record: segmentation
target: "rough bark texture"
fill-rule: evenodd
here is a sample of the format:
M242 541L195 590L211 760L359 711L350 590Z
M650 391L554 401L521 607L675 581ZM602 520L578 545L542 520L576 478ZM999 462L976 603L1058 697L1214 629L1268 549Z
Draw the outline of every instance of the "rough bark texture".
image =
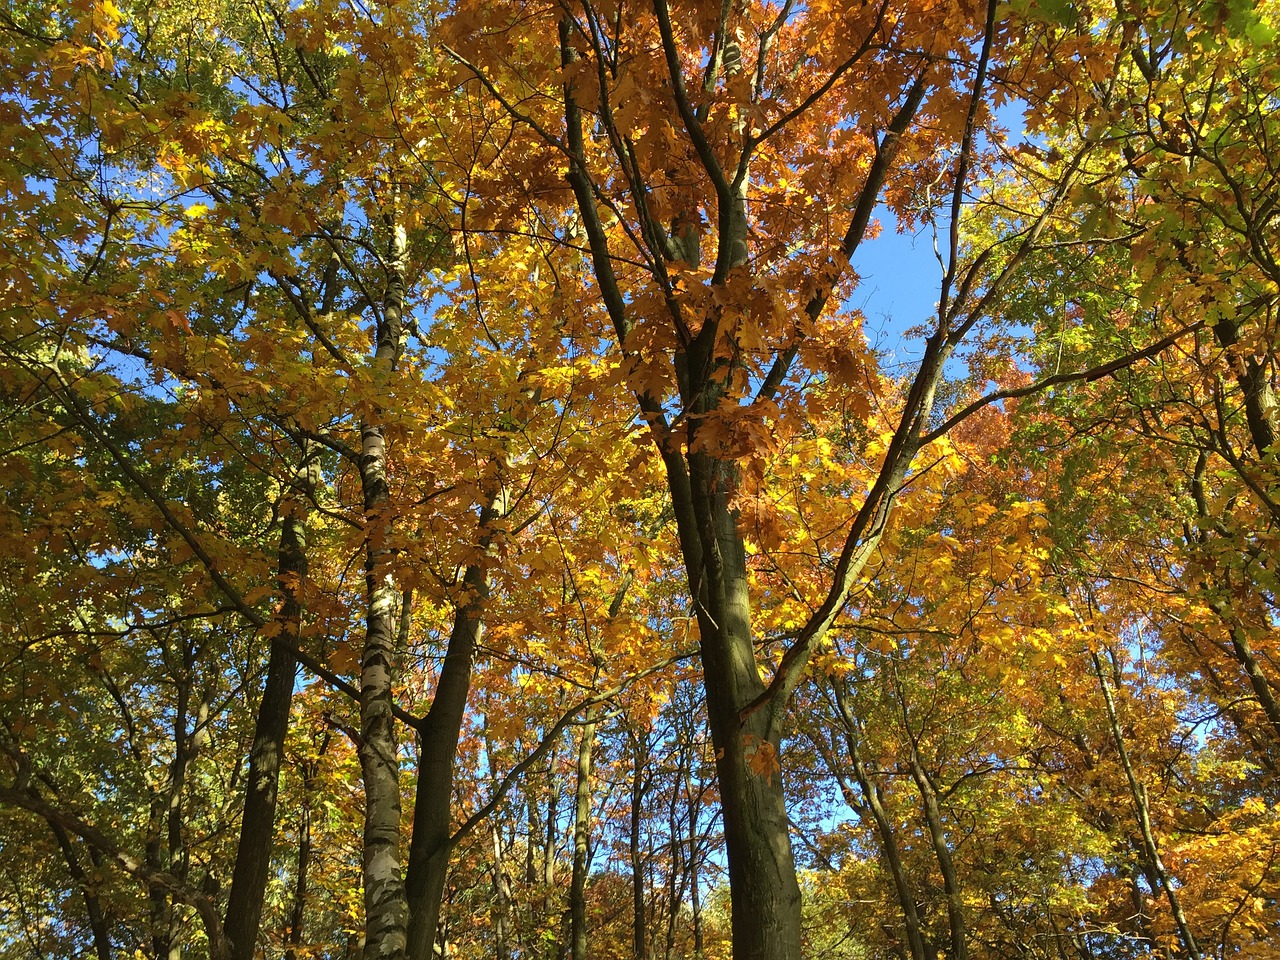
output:
M703 678L721 798L732 901L732 926L735 960L799 960L801 941L801 899L790 838L780 770L761 762L760 751L777 753L779 744L768 732L766 711L753 712L743 723L739 714L765 691L756 661L751 626L745 547L728 500L727 466L698 453L688 456L693 497L681 528L691 593L697 600ZM702 561L695 565L688 562L691 555ZM695 529L685 529L692 518Z

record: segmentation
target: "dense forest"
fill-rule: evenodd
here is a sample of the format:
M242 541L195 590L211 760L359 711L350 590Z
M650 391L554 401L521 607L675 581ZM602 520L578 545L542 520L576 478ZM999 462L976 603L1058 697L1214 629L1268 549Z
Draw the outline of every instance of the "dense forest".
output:
M667 960L1095 960L1280 958L1280 416L1276 404L1280 253L1280 3L1272 0L111 0L5 0L0 26L0 958ZM886 236L910 235L925 256L887 262L875 284L922 294L929 315L888 315L857 271Z

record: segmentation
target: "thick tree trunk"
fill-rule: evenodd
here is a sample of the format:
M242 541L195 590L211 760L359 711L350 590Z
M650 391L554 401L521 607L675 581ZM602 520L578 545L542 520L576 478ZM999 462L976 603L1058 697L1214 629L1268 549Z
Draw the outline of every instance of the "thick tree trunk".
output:
M744 543L731 502L740 487L733 453L726 450L717 422L727 410L739 411L752 396L741 385L749 380L731 328L733 308L715 306L704 316L688 317L672 287L665 316L678 340L672 368L682 410L674 423L667 418L666 398L638 389L638 408L651 429L667 475L691 597L697 613L704 686L722 804L732 906L735 960L798 960L801 949L801 904L778 760L779 719L813 647L833 621L879 537L914 450L949 348L947 331L941 327L931 339L882 472L853 525L828 598L795 645L766 698L753 637ZM701 126L705 118L684 86L685 64L665 0L653 3L677 111L714 189L716 258L706 291L725 290L731 275L748 268L748 156L726 171ZM563 88L569 181L586 234L594 274L621 352L630 359L645 349L630 336L636 326L612 261L585 146L583 117L570 84ZM840 249L843 259L852 256L864 234L900 138L923 102L927 86L922 76L913 83L879 143ZM679 260L698 268L702 214L696 202L661 226L640 209L641 230L662 268L654 271L660 285L668 283L664 261ZM799 349L793 344L780 349L756 396L769 400L784 381ZM568 69L577 58L569 18L560 23L561 63ZM811 298L805 312L816 321L835 287L826 284ZM706 82L714 85L721 62L714 58ZM957 174L957 205L966 176L963 162ZM989 44L977 73L976 88L981 89ZM835 261L831 285L844 265ZM995 18L988 17L988 43ZM643 191L631 199L641 207Z
M697 601L704 685L721 797L732 903L733 957L737 960L799 960L801 944L801 901L789 831L776 738L767 728L768 711L756 711L743 720L740 713L764 692L752 636L745 547L727 498L727 465L696 453L689 456L696 530L681 530L682 542L697 537L697 547L685 548L685 558L702 560L688 567L691 593Z
M366 558L366 596L368 605L360 682L360 736L359 753L365 789L365 823L363 841L366 925L365 956L371 960L397 960L405 954L408 911L401 869L400 848L401 813L398 746L392 709L392 686L395 657L397 591L385 571L385 549L380 542L384 535L381 513L386 504L385 445L380 428L365 423L362 433L362 475L369 542Z
M271 862L279 775L296 673L296 660L280 645L272 644L266 678L255 727L241 830L225 921L227 935L231 945L232 960L253 960Z

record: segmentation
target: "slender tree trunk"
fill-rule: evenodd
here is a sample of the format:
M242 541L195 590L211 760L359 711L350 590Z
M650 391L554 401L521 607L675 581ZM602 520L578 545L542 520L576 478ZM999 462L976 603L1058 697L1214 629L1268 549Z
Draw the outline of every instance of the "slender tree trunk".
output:
M385 544L391 524L386 467L386 444L381 425L367 420L361 424L360 470L365 522L366 632L361 661L360 690L360 741L358 748L365 789L365 822L363 840L363 864L366 929L365 957L369 960L398 960L405 956L408 908L401 866L399 752L392 707L397 631L396 611L399 594L386 568L389 554ZM376 382L389 379L397 362L403 329L405 237L403 228L393 224L387 286L372 373Z
M947 904L951 951L951 960L968 960L967 946L968 938L960 886L946 833L935 782L923 765L916 737L912 729L906 691L901 682L895 661L893 669L904 733L909 745L909 768L923 805L926 827L937 864L942 877Z
M511 931L510 927L512 900L512 893L506 866L505 846L502 841L500 828L495 818L491 832L493 851L493 897L491 912L495 950L495 960L511 960Z
M967 930L959 881L947 840L936 789L927 771L923 767L916 747L913 742L910 749L910 766L913 779L922 798L926 824L935 858L943 878L943 885L947 903L951 950L951 960L967 960Z
M184 638L181 650L174 650L170 638L165 638L163 650L176 686L176 700L171 727L174 743L174 755L169 767L168 782L165 789L152 803L152 823L163 824L164 840L157 836L146 844L146 857L149 866L159 871L166 871L181 880L186 880L186 861L184 845L184 815L186 775L193 748L193 737L187 732L190 721L194 662L194 651ZM157 886L150 891L153 949L156 959L179 960L184 942L181 908L171 895Z
M1102 691L1112 735L1130 788L1148 868L1154 881L1151 885L1153 890L1159 888L1164 893L1185 951L1190 960L1201 960L1200 949L1183 911L1180 898L1161 858L1158 844L1151 821L1147 794L1144 786L1138 779L1127 750L1111 690L1098 655L1094 652L1091 656Z
M541 916L540 925L549 933L539 954L544 957L557 957L560 944L549 932L553 929L553 916L564 916L559 908L560 900L557 889L557 850L560 833L559 816L559 804L560 800L559 779L555 775L554 762L549 754L543 781L546 786L547 806L546 816L543 822L541 850Z
M231 945L231 960L254 960L272 854L278 785L298 664L292 652L299 644L304 584L308 573L306 550L308 499L312 490L313 453L305 443L301 451L301 460L284 505L278 561L277 583L283 602L274 620L280 641L270 644L266 679L256 719L239 840L225 919L226 933Z
M688 850L685 871L685 881L689 893L695 958L702 958L704 950L704 936L699 881L704 836L701 833L700 810L706 784L694 781L694 771L699 749L695 732L696 721L691 711L684 715L683 720L687 725L681 737L681 774L686 808L685 815L687 826Z
M107 923L101 908L101 903L96 891L96 885L86 873L77 856L69 835L56 821L48 820L49 825L62 851L72 878L80 890L83 899L98 960L112 960L113 955L111 940Z
M668 806L668 837L667 914L664 959L670 960L675 950L680 907L682 903L687 875L687 863L685 856L684 815L680 808L681 797L679 787L683 780L686 752L680 748L677 752L678 760Z
M695 960L701 960L705 952L704 925L700 887L700 870L704 852L705 837L702 832L700 809L706 783L699 781L695 791L692 768L696 758L692 745L694 741L691 734L690 739L689 765L686 771L685 789L688 805L689 841L688 879L692 919Z
M699 881L700 859L699 842L696 836L691 841L691 854L689 868L691 904L694 942L694 956L696 960L703 958L705 949L704 938L704 922L700 896Z
M158 960L167 957L169 952L168 929L165 917L169 902L169 894L159 885L151 885L148 891L148 901L152 954ZM164 805L161 796L153 794L150 805L149 818L149 836L144 847L145 862L150 869L160 873L166 868L161 855L162 847L158 831Z
M861 752L859 724L848 703L842 680L836 678L831 687L842 723L845 741L855 779L864 799L865 810L870 813L903 916L909 950L912 960L926 960L926 951L914 891L902 860L892 823L883 803L879 784L873 780L866 766Z
M574 848L569 898L571 955L574 960L588 960L588 934L586 908L586 884L589 865L589 850L592 774L592 755L596 732L596 721L592 717L582 728L578 750L574 816Z
M321 761L328 747L329 737L327 731L321 742L317 757L305 763L302 789L302 803L299 815L299 833L293 901L289 922L288 945L284 960L295 960L302 943L312 844L311 830L312 820L312 801Z
M645 900L645 887L640 833L642 821L642 806L645 795L645 773L648 745L647 733L643 743L637 734L631 733L633 759L630 796L630 828L628 844L632 883L632 922L633 960L647 960L646 938L647 932L647 922Z
M287 939L288 947L285 953L285 960L295 960L302 942L311 851L311 810L310 797L304 792L303 804L299 814L299 839L295 869L294 892Z
M549 756L545 772L545 782L547 786L547 814L543 823L542 854L542 873L541 880L544 890L544 913L550 912L557 871L556 859L559 834L559 802L560 798L554 764Z
M462 580L468 594L456 611L445 656L430 709L417 729L420 751L413 829L406 874L406 890L411 913L408 928L408 960L430 960L449 866L456 755L469 692L475 653L483 633L483 608L489 593L488 574L480 561L467 567ZM482 556L491 542L491 524L499 516L498 495L481 510L479 521L479 545Z

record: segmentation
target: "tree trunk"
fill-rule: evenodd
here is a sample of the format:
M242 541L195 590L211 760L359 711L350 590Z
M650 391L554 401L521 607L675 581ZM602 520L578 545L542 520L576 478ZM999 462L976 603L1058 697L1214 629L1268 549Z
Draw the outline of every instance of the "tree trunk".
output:
M358 748L365 789L365 822L363 838L363 864L366 929L364 956L370 960L398 960L405 956L408 908L401 868L399 754L392 707L392 688L398 630L396 612L399 593L385 567L390 556L385 544L391 522L386 471L386 445L381 425L367 420L361 424L360 470L365 522L366 632L361 661L360 692L360 741ZM393 226L387 286L372 373L375 381L390 377L398 358L402 330L406 236L402 227Z
M756 711L742 721L740 713L764 692L752 637L745 547L725 491L727 466L698 453L688 457L697 530L681 532L683 542L696 538L696 547L685 549L691 593L697 600L703 677L722 806L732 902L733 957L737 960L799 960L801 944L801 899L790 840L776 736L767 729L768 711Z
M640 832L642 821L642 806L645 794L644 774L648 749L647 734L643 743L638 735L631 733L633 761L630 797L630 830L628 840L633 893L632 916L633 960L646 960L647 954L646 938L647 932L647 921L645 901L645 888L640 840Z
M307 577L306 532L312 468L312 453L304 444L300 464L284 507L278 561L277 581L283 603L274 623L279 627L278 641L270 644L267 674L257 715L238 847L224 924L231 947L231 960L253 960L259 931L272 852L279 779L297 669L292 650L298 647L303 603L303 585Z
M506 856L499 827L495 819L491 832L494 859L492 875L493 879L493 898L491 910L495 951L495 960L511 960L511 931L510 927L512 896L511 887L505 864Z
M942 327L932 336L880 475L850 531L830 593L778 672L768 698L756 659L744 542L732 502L740 487L735 453L726 449L720 426L725 411L740 412L753 395L741 385L750 380L732 331L730 309L715 305L692 324L674 292L666 300L667 317L679 344L670 355L682 413L669 422L664 398L639 388L635 396L664 465L699 633L701 664L722 805L730 885L735 960L798 960L801 949L801 903L778 759L779 719L814 645L831 625L880 535L919 438L948 350L948 332ZM679 118L712 182L716 253L706 292L724 291L735 273L748 270L747 154L732 172L722 168L684 85L684 62L665 0L653 4ZM638 354L628 299L615 273L585 146L583 116L570 83L563 87L569 182L587 238L592 268L620 350L627 359L658 361ZM840 249L844 260L853 255L864 234L899 139L922 104L928 85L918 76L881 139ZM696 203L675 213L669 226L645 219L640 226L662 267L654 272L659 285L666 283L665 260L680 260L698 269L702 215ZM780 349L757 395L768 400L785 379L798 350L792 345ZM569 19L560 20L561 66L569 69L577 58ZM819 318L834 287L823 285L805 308L810 320ZM994 18L992 11L976 85L981 88ZM720 62L714 59L705 83L715 84ZM845 263L833 262L833 283ZM966 178L963 162L956 178L961 186Z
M903 862L890 818L883 804L880 786L873 779L864 762L861 750L859 724L848 703L843 680L837 678L830 687L842 722L845 742L854 775L865 802L865 812L869 813L875 828L903 916L911 960L926 960L926 951L914 891Z
M592 754L596 731L596 723L593 717L582 728L578 751L574 817L574 847L569 900L570 910L570 943L572 960L588 960L588 936L585 893L589 862L589 849L592 771Z
M96 889L97 884L85 871L80 862L70 838L65 829L54 820L47 821L63 853L69 871L80 891L84 902L98 960L112 960L113 955L110 934Z
M488 574L479 561L467 567L463 577L468 596L457 608L450 637L430 709L418 728L420 753L413 831L406 872L406 892L411 913L408 928L408 960L429 960L432 954L451 852L452 805L456 755L468 696L475 653L483 632L482 610L489 593ZM482 556L491 542L490 526L499 514L495 499L481 510L479 522L479 545Z
M912 742L910 750L910 762L912 777L922 798L926 824L932 846L943 880L944 893L947 899L948 918L951 948L951 960L968 960L967 947L967 930L959 881L947 840L936 789L930 776L921 763L916 745ZM909 729L906 735L911 736Z
M312 797L319 772L321 760L328 747L329 735L326 731L320 745L317 757L305 763L302 790L302 805L299 816L299 834L293 902L290 917L285 960L296 960L302 941L312 844L311 832L312 814Z
M1138 779L1128 753L1113 697L1099 657L1095 652L1091 656L1102 691L1110 728L1131 793L1139 828L1141 841L1151 879L1150 885L1153 891L1159 889L1164 893L1186 954L1192 960L1201 960L1200 949L1183 910L1176 886L1170 877L1160 855L1158 842L1150 818L1150 810L1145 787Z

